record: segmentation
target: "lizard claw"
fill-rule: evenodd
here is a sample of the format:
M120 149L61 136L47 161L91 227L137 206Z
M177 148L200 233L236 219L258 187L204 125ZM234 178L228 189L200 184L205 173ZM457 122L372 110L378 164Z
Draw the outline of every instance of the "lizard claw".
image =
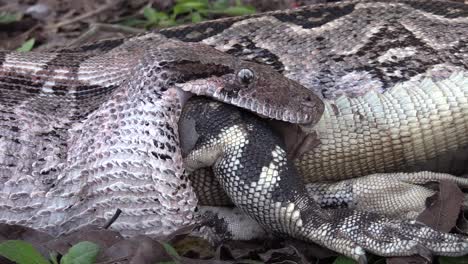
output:
M416 254L422 257L429 262L431 261L433 255L431 251L425 247L419 244L417 245L416 245L414 250L417 252Z
M354 259L360 263L365 260L365 255L360 256L356 249L361 248L362 253L365 250L381 256L402 256L419 255L430 261L432 255L455 256L464 255L468 253L468 239L460 235L440 232L433 229L421 223L414 221L396 221L371 213L346 209L328 210L330 219L323 219L321 225L306 225L301 232L309 232L305 239L327 246L338 252ZM316 218L315 221L305 221L310 223L317 222ZM329 227L334 225L335 229Z
M357 257L357 262L360 264L367 264L367 258L365 254L363 255L359 255L358 259Z

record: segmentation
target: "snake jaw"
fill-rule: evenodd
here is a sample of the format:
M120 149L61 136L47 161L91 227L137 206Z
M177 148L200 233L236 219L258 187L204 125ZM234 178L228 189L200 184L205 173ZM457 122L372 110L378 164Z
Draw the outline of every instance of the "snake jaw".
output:
M220 101L227 103L255 112L256 114L266 118L279 120L291 123L304 124L315 124L320 118L324 110L324 106L321 100L314 94L298 84L281 76L273 76L272 79L276 79L276 82L272 80L261 80L259 76L249 87L245 87L237 83L235 74L229 73L221 76L213 76L206 78L187 81L183 83L177 83L176 87L184 91L199 95L208 96ZM278 91L278 96L268 91L272 90ZM271 89L272 85L276 89Z

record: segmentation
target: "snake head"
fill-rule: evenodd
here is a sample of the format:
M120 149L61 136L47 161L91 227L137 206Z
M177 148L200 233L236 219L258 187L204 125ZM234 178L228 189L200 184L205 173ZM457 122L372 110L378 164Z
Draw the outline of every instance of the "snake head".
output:
M211 97L217 100L249 110L261 116L293 123L304 124L316 123L320 118L324 109L323 103L317 95L300 84L287 78L268 66L242 60L214 49L206 45L192 44L197 46L194 53L184 55L185 58L192 58L182 63L178 63L177 72L187 72L186 76L190 76L190 79L182 79L175 85L185 91L200 95Z

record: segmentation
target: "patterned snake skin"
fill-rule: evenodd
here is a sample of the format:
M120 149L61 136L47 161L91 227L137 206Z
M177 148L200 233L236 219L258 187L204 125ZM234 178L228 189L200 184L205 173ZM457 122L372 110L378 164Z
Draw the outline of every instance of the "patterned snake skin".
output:
M467 41L468 10L466 5L444 1L350 1L214 21L169 29L125 40L113 40L62 52L21 54L0 52L1 143L4 150L0 159L1 208L0 221L19 223L59 232L72 229L93 221L102 222L111 216L117 207L125 212L112 227L130 234L142 232L166 234L176 227L193 222L196 199L183 174L176 130L180 103L173 85L184 90L210 96L251 110L264 116L300 123L314 122L300 126L278 124L278 128L286 138L286 147L304 179L312 181L322 178L335 180L381 172L391 172L404 168L419 169L427 163L447 172L460 172L456 162L467 158L459 156L467 142ZM167 41L162 36L188 42L199 42L236 57L271 66L267 68L251 64L244 68L238 67L244 63L201 45ZM320 96L324 104L300 88L298 83ZM256 80L250 88L251 69ZM271 68L284 75L287 79L273 72ZM247 85L251 90L238 89Z
M268 117L297 122L307 122L314 118L315 111L323 109L320 100L300 85L285 78L268 67L240 60L202 44L173 41L156 34L149 34L130 39L116 46L111 41L75 50L66 50L55 53L0 53L0 144L2 148L0 163L0 218L1 222L21 224L45 230L54 234L69 231L91 223L102 224L119 208L123 213L113 227L127 235L141 233L165 235L184 225L194 223L197 200L185 175L179 147L177 124L185 91L206 95L232 104L250 109ZM283 91L288 97L277 98L273 91Z

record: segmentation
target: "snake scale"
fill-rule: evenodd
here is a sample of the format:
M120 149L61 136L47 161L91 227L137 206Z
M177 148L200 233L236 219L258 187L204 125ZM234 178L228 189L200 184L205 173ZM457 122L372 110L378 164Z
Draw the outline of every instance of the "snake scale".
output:
M308 122L313 116L316 98L302 86L265 66L243 61L202 44L172 41L155 34L148 34L130 40L104 53L93 54L93 47L85 51L64 51L57 53L5 53L0 74L2 125L2 201L1 220L32 226L58 233L86 224L103 222L117 207L123 210L122 221L115 226L127 234L146 232L152 234L168 234L179 226L191 223L196 205L196 197L186 179L178 145L177 122L186 91L207 95L256 111L270 117L279 117L289 121ZM295 98L276 98L269 90L272 86L288 94L296 92ZM245 70L256 72L255 76L246 80L244 74Z
M178 142L177 121L188 92L204 95L250 110L264 117L285 121L272 123L285 137L285 149L298 168L298 173L308 181L320 179L337 180L381 172L390 172L405 168L415 171L432 164L434 170L459 173L467 140L467 57L468 7L451 1L346 1L241 17L224 19L167 29L130 38L105 41L73 49L47 53L28 53L0 52L0 136L1 221L32 226L54 233L66 232L86 224L105 222L117 207L124 211L113 227L127 235L142 233L165 235L178 227L195 222L196 197L185 175ZM363 249L386 255L430 254L457 255L466 253L468 246L466 239L433 231L415 222L380 222L379 217L361 217L354 210L342 210L341 220L354 234L346 238L336 237L324 244L363 262ZM375 239L360 241L358 220L375 229ZM326 230L315 233L314 242L329 234ZM340 223L331 222L323 228L340 229ZM312 238L301 232L297 237Z

